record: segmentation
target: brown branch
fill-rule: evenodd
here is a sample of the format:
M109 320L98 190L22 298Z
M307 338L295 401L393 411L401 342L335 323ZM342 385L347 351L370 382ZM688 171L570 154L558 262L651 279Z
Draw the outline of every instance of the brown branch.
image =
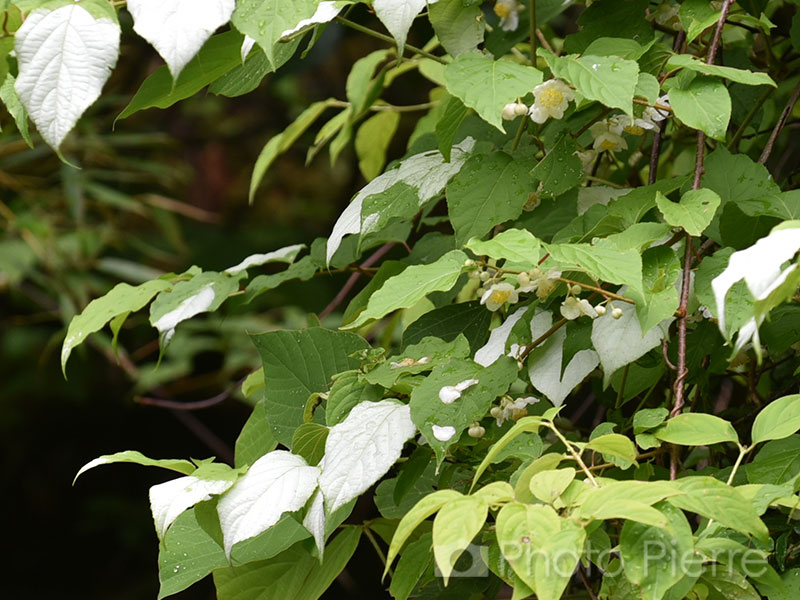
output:
M580 578L586 589L591 599L592 600L598 600L598 598L591 587L590 583L582 567L579 565L577 570Z
M241 379L235 385L212 397L202 400L186 402L148 397L140 396L135 398L134 402L144 405L157 407L181 411L191 411L203 409L218 405L230 397L243 383L245 379Z
M525 346L525 348L520 355L518 360L522 361L529 355L531 351L551 336L569 321L565 318L562 318L543 334L538 338Z
M800 96L800 83L798 83L791 95L788 102L780 116L779 120L776 124L758 161L760 164L764 164L768 159L773 149L775 143L786 123L792 111L795 104Z
M354 286L363 272L362 270L371 266L383 257L394 245L393 243L387 243L382 246L359 266L357 272L352 273L338 293L319 315L320 321L328 316L342 303Z

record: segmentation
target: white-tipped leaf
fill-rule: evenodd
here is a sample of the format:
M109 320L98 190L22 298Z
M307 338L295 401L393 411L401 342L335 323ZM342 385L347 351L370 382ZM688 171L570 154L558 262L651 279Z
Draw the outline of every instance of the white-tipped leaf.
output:
M186 510L198 503L210 499L212 495L217 495L223 493L233 485L234 480L206 480L191 476L185 476L156 485L151 487L149 493L151 509L158 537L162 540L169 526Z
M372 4L374 11L378 17L397 42L401 55L403 50L409 30L414 20L427 5L435 3L438 0L374 0Z
M410 407L391 400L383 400L378 402L364 402L355 406L345 420L331 428L326 441L325 454L321 462L320 488L324 496L327 512L331 513L365 491L390 469L400 456L403 444L415 434L416 428L410 417Z
M238 264L225 270L225 273L233 275L254 266L258 266L269 263L276 262L292 263L300 251L305 248L305 244L295 244L271 252L251 255L246 258Z
M196 54L214 32L229 21L235 7L235 0L128 0L127 6L134 19L134 31L150 43L164 59L175 81L186 65Z
M323 0L319 5L313 15L309 18L301 20L297 25L290 29L283 31L281 35L282 38L287 37L310 26L329 22L334 19L348 2Z
M30 13L16 33L15 48L19 69L15 89L22 103L45 141L56 150L84 112L98 97L116 62L119 53L120 27L112 18L95 16L78 3L59 7L54 10L38 9ZM95 3L90 6L96 12L101 12Z
M516 324L525 314L529 307L526 306L518 309L507 318L502 324L491 331L489 338L485 345L477 351L474 357L474 361L484 367L488 367L498 360L502 356L506 354L505 350L507 342L513 328Z
M317 467L308 465L303 458L286 451L273 451L258 459L227 493L221 497L217 509L223 534L225 554L230 557L232 547L239 542L257 535L274 525L284 513L295 511L304 506L317 487L319 472Z
M320 559L323 557L325 541L325 533L326 517L324 507L324 499L322 493L318 490L314 496L303 521L303 525L312 535L318 550Z

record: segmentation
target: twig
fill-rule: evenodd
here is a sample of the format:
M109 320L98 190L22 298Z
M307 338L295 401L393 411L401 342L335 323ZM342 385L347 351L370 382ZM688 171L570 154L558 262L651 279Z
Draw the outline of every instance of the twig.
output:
M635 305L635 301L634 300L612 292L606 290L600 287L583 283L581 282L569 279L559 277L555 280L571 285L577 285L585 289L590 290L608 298Z
M528 123L528 115L523 115L519 128L512 143L511 152L513 153L518 147L521 140L523 134L527 127Z
M666 337L662 341L662 352L665 362L670 369L677 372L677 368L670 360L668 354L668 343Z
M202 400L197 401L185 402L141 396L135 398L134 402L144 405L157 407L181 411L191 411L205 409L219 404L227 399L241 386L245 379L241 379L235 385L212 397Z
M393 243L387 243L382 246L361 264L358 271L352 273L344 285L333 299L319 315L320 320L328 316L342 303L356 283L362 272L361 270L368 268L382 258L394 245Z
M536 19L536 0L530 0L529 5L529 27L530 49L530 64L535 67L536 65L536 54L537 38L536 34L537 30Z
M553 54L557 54L549 43L540 29L536 29L536 35L539 41L544 48Z
M788 102L783 111L770 136L758 161L760 164L764 164L770 156L776 141L791 113L795 104L800 96L800 83L798 83L791 95Z
M674 398L674 404L670 416L674 417L680 414L684 405L684 384L688 374L688 370L686 366L687 311L691 278L692 256L693 238L686 234L682 288L678 313L678 353L677 376L673 386Z
M337 16L334 20L340 23L355 30L392 44L396 44L396 41L392 37L373 30L343 17ZM416 47L406 43L403 48L416 54L430 59L445 65L448 64L446 60L422 49Z
M523 361L530 353L534 349L566 324L568 320L563 318L557 322L549 329L537 339L526 345L519 357L518 360Z
M591 599L592 600L599 600L590 585L590 583L582 567L579 565L577 570L580 578L584 585Z
M176 410L169 411L180 421L200 440L221 459L230 465L234 465L234 454L228 445L204 424L191 412Z

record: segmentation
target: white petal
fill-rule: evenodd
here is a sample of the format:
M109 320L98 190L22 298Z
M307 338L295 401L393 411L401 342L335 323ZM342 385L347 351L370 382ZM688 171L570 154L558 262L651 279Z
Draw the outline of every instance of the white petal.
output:
M317 487L319 468L310 466L300 457L285 451L271 451L257 460L226 494L221 497L217 509L223 534L226 555L230 556L232 547L238 542L258 535L276 523L285 512L295 511L303 507Z
M484 367L488 367L501 357L505 352L505 347L511 332L514 326L524 315L529 308L526 306L518 309L508 317L504 323L492 330L488 342L475 353L474 361Z
M128 0L127 6L134 20L134 31L149 42L165 60L175 81L186 65L197 53L204 44L217 29L229 21L235 7L235 0Z
M454 387L457 391L462 392L471 387L478 384L479 380L472 378L458 383Z
M18 95L45 141L56 150L83 113L98 97L116 62L119 52L120 29L118 24L107 18L97 19L78 4L70 4L53 10L37 9L30 13L16 34L15 49L19 66L19 74L15 86Z
M355 406L343 421L331 428L325 446L325 453L321 463L320 488L325 498L326 509L331 513L365 491L389 470L400 456L403 446L417 431L411 419L409 406L388 399L377 402L363 402Z
M439 397L441 401L445 404L451 404L456 400L461 397L461 393L456 387L452 386L445 386L440 389L439 393Z
M191 476L185 476L150 487L149 494L151 509L155 523L156 533L162 539L170 525L186 510L198 503L210 499L212 495L217 495L224 492L232 486L234 482L230 480L206 480Z
M432 429L434 437L438 440L444 442L448 441L455 435L456 431L455 427L451 426L446 426L432 425Z

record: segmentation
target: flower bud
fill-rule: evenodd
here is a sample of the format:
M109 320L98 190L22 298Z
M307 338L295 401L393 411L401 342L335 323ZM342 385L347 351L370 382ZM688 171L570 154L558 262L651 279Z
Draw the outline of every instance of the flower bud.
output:
M580 285L576 284L571 286L570 290L573 295L578 295L582 292L582 288Z
M623 310L617 307L612 310L611 314L612 318L616 319L620 319L623 315Z
M472 267L476 264L474 260L470 259L466 259L464 262L464 266L467 267Z
M599 316L604 316L606 313L606 306L601 304L595 307L595 310Z
M522 286L526 286L530 284L530 277L528 273L526 272L522 272L517 275L517 281L518 285Z
M495 418L500 418L500 417L503 413L503 409L499 406L494 406L490 411L490 415Z
M478 424L473 424L468 430L468 435L473 438L481 438L486 434L485 428Z
M484 282L488 281L491 277L491 274L487 271L482 271L480 274L480 280Z

